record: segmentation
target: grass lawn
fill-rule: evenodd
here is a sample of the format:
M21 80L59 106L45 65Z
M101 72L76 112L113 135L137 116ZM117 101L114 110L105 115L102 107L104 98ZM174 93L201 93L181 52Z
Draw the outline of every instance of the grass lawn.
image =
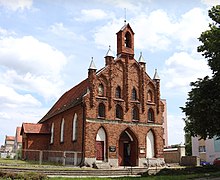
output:
M147 177L127 177L109 178L94 178L90 177L86 178L80 178L62 177L57 177L49 178L49 180L112 180L116 179L121 180L131 180L129 179L136 180L181 180L192 179L204 177L210 179L213 177L220 177L220 172L218 173L210 173L209 175L205 174L200 174L182 175L167 175L161 176L155 175L157 176L152 175Z

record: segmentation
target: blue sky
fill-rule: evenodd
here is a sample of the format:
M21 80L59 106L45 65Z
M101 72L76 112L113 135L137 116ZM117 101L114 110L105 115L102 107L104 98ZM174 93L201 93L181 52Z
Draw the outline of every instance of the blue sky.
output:
M197 52L198 38L202 32L206 30L210 21L207 11L213 5L220 4L220 0L187 0L183 1L167 0L141 0L137 1L131 0L86 0L82 1L74 0L0 0L0 144L4 144L5 135L15 135L16 126L21 126L22 122L38 122L46 113L61 95L66 91L87 77L87 72L92 56L98 69L104 67L104 57L110 44L114 54L116 50L116 34L124 24L125 11L126 7L126 19L135 32L135 58L137 59L142 51L147 67L147 73L152 77L154 73L156 67L161 79L161 98L167 99L168 123L168 138L169 144L175 144L184 143L183 116L179 107L184 106L187 97L187 93L190 89L189 83L210 73L206 60Z

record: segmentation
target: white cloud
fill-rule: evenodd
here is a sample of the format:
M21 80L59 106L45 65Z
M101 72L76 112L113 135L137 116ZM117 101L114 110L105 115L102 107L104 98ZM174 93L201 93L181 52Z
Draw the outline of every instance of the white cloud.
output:
M172 37L173 38L178 41L179 41L179 45L178 48L184 50L188 50L197 47L199 43L198 38L202 32L206 30L208 28L209 20L208 22L207 12L199 8L195 8L182 15L181 19L179 21L177 25L176 23L176 30L172 33L174 33Z
M28 106L26 107L35 106L39 106L42 104L39 101L30 94L26 94L22 95L23 94L18 94L14 89L6 86L7 85L1 84L0 85L0 95L1 107L6 107L10 108L15 107L23 107Z
M141 1L125 0L104 0L106 1L99 0L102 2L100 3L105 3L109 6L113 7L117 9L119 8L124 10L125 8L127 12L127 14L131 14L131 13L135 14L139 14L140 13L142 8L143 8L143 4L141 4ZM144 0L145 3L147 3L151 1L152 0Z
M84 36L80 35L77 34L67 28L62 24L64 23L55 23L49 27L49 31L58 36L68 39L79 40L84 41L87 39Z
M201 0L202 3L208 6L213 6L220 5L220 0Z
M168 132L168 141L169 145L179 144L183 144L185 143L184 136L185 132L184 134L184 127L185 125L183 120L183 116L179 115L173 115L171 114L167 116L168 121L167 123L169 131Z
M81 14L79 18L74 18L78 21L84 21L88 22L89 21L93 21L102 20L110 17L111 16L102 10L100 9L83 9L82 11L81 9Z
M0 6L4 6L3 7L13 11L28 9L30 9L32 6L32 2L33 4L32 0L0 0Z
M11 35L16 35L16 33L12 31L9 31L0 27L0 39L4 38Z
M47 44L39 41L31 36L25 36L21 38L8 37L0 40L0 69L2 69L0 75L1 79L0 82L10 84L10 87L25 91L32 92L44 97L45 99L56 98L62 90L61 86L63 82L61 78L63 69L67 62L67 57L61 52Z
M94 38L96 45L97 43L98 48L107 50L110 44L112 48L112 50L116 50L116 37L115 33L119 31L122 26L121 22L123 22L122 19L118 19L117 21L116 19L112 21L114 22L109 22L104 26L97 28L94 34Z
M206 12L199 8L194 8L184 14L178 19L174 17L170 17L165 11L160 9L153 11L149 14L143 12L135 16L129 21L135 33L135 48L140 49L145 49L153 52L163 50L170 50L171 46L173 50L190 50L195 47L199 45L198 38L203 31L207 29L208 25L208 20ZM123 19L112 19L112 21L107 23L106 25L98 28L94 35L95 41L98 47L102 47L106 48L108 42L116 43L116 38L117 37L113 36L122 26ZM105 35L108 34L108 36Z
M0 119L6 119L7 120L11 118L11 117L8 113L4 112L0 112Z
M162 73L163 77L163 81L165 81L165 86L167 89L176 88L182 88L189 87L189 83L194 81L198 78L202 78L207 75L210 75L210 70L207 64L207 61L205 60L185 52L181 52L177 53L174 53L170 58L166 60L165 64L165 68Z

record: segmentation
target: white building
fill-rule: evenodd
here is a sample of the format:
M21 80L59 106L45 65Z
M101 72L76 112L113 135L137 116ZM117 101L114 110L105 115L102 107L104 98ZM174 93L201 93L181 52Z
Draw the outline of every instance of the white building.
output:
M199 140L200 137L192 137L192 155L200 157L201 160L204 161L211 163L213 163L213 162L215 158L220 157L220 138L219 140L215 137L211 139L207 139L205 140L203 139Z

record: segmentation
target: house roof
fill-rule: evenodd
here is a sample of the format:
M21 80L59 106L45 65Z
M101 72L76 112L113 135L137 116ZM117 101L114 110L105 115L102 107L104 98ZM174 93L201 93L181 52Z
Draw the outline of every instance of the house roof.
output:
M41 124L27 123L23 123L22 126L21 131L21 135L24 131L24 133L29 134L48 134L50 133L49 126L48 128L47 124Z
M40 123L65 110L74 106L78 103L81 102L83 96L86 94L88 86L89 86L88 79L86 79L80 83L63 94L59 99L49 111L39 122Z
M22 141L22 136L20 135L21 131L21 127L17 127L16 130L16 134L15 139L16 137L16 142L21 143Z
M5 140L8 141L14 141L15 139L15 137L13 136L6 136Z

